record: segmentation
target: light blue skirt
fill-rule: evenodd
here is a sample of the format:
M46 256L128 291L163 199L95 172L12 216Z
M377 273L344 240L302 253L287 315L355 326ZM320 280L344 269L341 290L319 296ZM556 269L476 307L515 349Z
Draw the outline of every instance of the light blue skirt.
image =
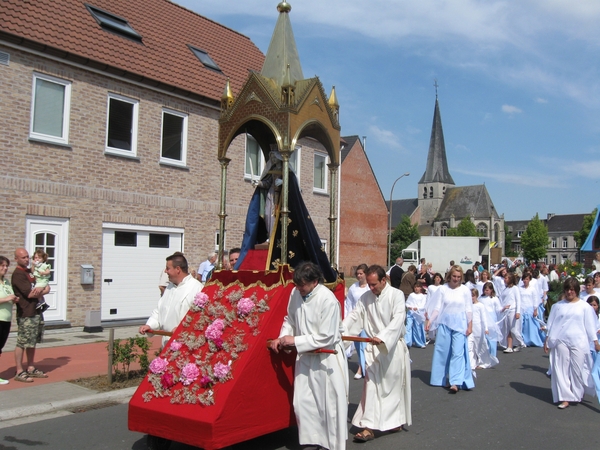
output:
M450 329L444 325L440 325L437 329L437 333L431 373L430 384L434 386L440 386L455 385L462 389L471 389L475 387L469 357L467 337L462 333Z
M543 347L543 344L546 338L546 333L541 330L539 324L534 317L530 314L522 314L521 318L522 324L522 336L525 343L528 347Z
M413 312L409 310L407 313L406 331L405 338L406 345L409 347L413 346L423 348L427 345L426 335L424 325L424 323L419 321L415 319Z

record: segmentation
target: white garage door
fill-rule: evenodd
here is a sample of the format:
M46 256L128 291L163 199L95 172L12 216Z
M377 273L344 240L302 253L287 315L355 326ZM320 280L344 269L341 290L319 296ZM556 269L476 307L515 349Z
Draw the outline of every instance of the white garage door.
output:
M183 241L183 229L161 228L119 225L115 224L103 224L103 245L101 277L102 287L102 306L101 316L103 321L128 319L147 318L156 306L160 295L158 287L159 278L166 265L165 258L177 251L182 251Z

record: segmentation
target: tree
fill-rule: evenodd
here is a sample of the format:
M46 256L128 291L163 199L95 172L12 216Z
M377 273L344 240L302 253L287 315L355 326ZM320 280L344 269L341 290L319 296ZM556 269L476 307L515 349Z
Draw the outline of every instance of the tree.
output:
M587 238L591 230L594 221L597 214L597 207L588 215L584 216L582 227L580 231L574 233L574 237L578 248L582 248L581 247Z
M475 226L472 222L469 217L465 217L458 225L456 228L452 228L447 230L447 236L477 236L479 235Z
M526 229L521 236L521 243L525 259L529 261L538 261L547 255L547 248L549 244L548 230L546 226L539 218L538 214L536 213L535 217L530 221Z
M504 255L510 257L515 257L519 255L513 250L512 245L512 240L513 238L512 233L509 232L508 225L504 224L505 246L504 251Z
M413 242L421 238L420 236L417 225L412 225L409 216L403 215L401 220L394 230L391 237L391 244L390 255L392 263L400 256L402 250L408 247Z

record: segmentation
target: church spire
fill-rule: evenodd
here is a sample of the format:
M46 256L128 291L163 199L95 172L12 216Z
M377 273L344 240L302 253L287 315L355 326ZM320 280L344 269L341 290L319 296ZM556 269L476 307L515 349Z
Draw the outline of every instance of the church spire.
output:
M261 75L274 80L280 87L286 83L292 85L297 81L305 79L304 78L289 16L291 10L291 6L287 1L283 1L278 4L277 8L280 13L271 40L261 72Z
M435 84L436 90L436 97L434 115L426 170L419 183L426 183L439 182L452 185L455 184L449 172L448 167L444 141L441 117L439 109L439 104L437 96L437 80Z

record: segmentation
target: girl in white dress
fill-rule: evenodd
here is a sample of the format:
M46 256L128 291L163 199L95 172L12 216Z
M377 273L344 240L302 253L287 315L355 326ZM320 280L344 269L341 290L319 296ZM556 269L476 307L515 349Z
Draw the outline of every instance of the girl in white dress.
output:
M432 279L434 283L427 287L426 301L425 312L426 320L430 316L433 310L431 305L433 305L432 300L434 294L444 283L444 276L440 273L436 273ZM435 330L431 330L427 333L430 340L435 339Z
M425 312L426 296L423 292L423 280L417 280L414 288L414 292L410 294L405 304L407 309L406 327L405 342L408 347L414 346L416 347L425 348L427 344L425 329L424 325L425 319Z
M481 272L480 277L476 284L476 286L479 292L479 293L480 298L483 294L483 288L485 284L486 283L491 281L489 272L487 270L483 270L485 271Z
M490 368L498 363L497 358L491 356L486 337L489 334L487 322L487 311L485 306L478 301L479 292L476 288L472 288L471 295L473 304L472 327L472 332L468 337L469 353L472 370Z
M344 318L346 318L355 308L358 301L363 294L369 290L366 280L366 276L365 273L368 267L366 264L360 264L355 271L355 277L357 280L348 290L344 305ZM356 374L354 375L354 379L362 379L365 368L364 350L367 343L355 342L355 346L357 353L359 365ZM353 347L349 346L346 352L348 358L353 354ZM362 337L367 337L363 330Z
M488 334L486 337L490 353L495 358L497 354L497 345L502 335L498 323L503 310L504 310L495 292L493 283L489 281L483 285L483 295L479 297L479 302L485 306L487 312Z
M504 277L505 288L501 296L501 300L504 310L504 316L501 323L502 337L501 345L505 348L504 353L509 353L518 352L521 348L526 346L521 335L521 301L519 289L516 285L516 276L512 273L507 273ZM513 338L516 342L516 346L513 350Z
M596 391L596 396L600 402L600 353L595 350L591 344L591 351L592 357L594 361L594 365L592 371L592 376L594 383ZM598 319L597 330L597 336L600 337L600 320L599 311L600 301L596 295L592 295L587 298L587 303L592 306Z

